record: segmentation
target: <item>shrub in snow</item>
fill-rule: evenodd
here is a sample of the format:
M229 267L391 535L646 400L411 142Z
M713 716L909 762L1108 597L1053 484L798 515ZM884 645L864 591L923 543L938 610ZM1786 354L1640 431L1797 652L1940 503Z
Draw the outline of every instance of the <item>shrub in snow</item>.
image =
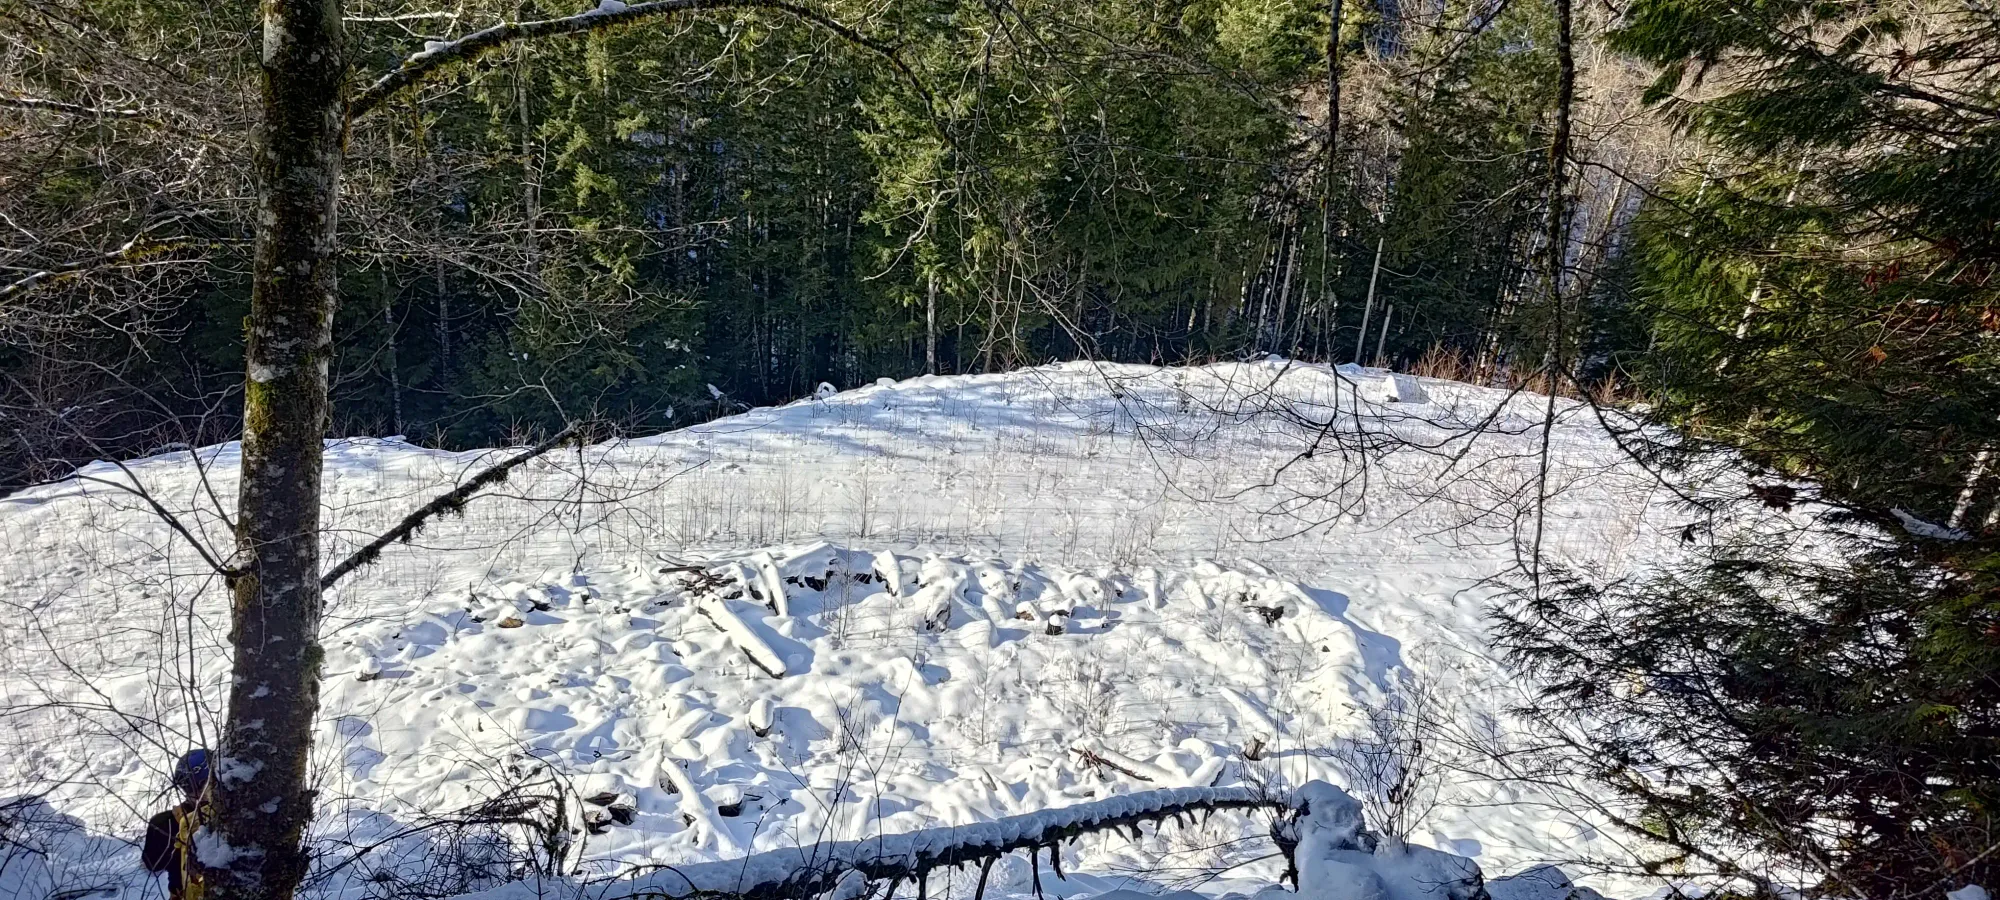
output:
M1497 878L1486 884L1487 891L1492 900L1604 900L1601 894L1589 888L1574 885L1566 873L1552 864L1533 867L1515 875ZM1954 900L1975 900L1975 898L1954 898Z

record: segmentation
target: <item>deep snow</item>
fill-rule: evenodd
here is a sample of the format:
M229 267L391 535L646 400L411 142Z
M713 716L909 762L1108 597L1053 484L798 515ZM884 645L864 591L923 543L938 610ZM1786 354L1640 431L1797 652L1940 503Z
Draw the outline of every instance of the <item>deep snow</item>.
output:
M318 765L322 839L363 845L432 813L472 805L545 763L570 793L569 812L600 827L563 856L599 873L979 822L1149 789L1353 780L1321 752L1363 732L1369 709L1420 683L1455 717L1504 729L1524 690L1486 647L1481 583L1514 560L1546 399L1382 373L1271 361L1182 369L1073 363L1008 374L886 381L661 436L554 453L339 585L329 596ZM214 546L226 547L236 448L226 445L88 468L85 477L0 499L0 700L6 711L0 793L47 792L37 815L73 817L83 828L45 860L16 859L0 870L0 892L89 883L126 897L147 896L131 842L160 799L174 755L213 731L224 673L224 593L193 551L120 484L140 483ZM1619 572L1671 551L1679 522L1651 478L1628 464L1588 412L1564 401L1555 433L1546 547L1573 563ZM1076 842L1057 893L1183 887L1254 892L1283 868L1273 859L1205 873L1272 852L1255 817L1228 813L1200 826ZM1618 843L1583 814L1514 785L1468 782L1454 786L1412 840L1472 858L1490 879L1545 863L1621 855ZM437 493L506 454L428 451L393 439L329 441L326 482L328 565ZM397 840L338 873L326 889L378 894L436 850L420 837ZM1026 864L996 869L999 891L1026 890ZM1331 419L1351 452L1337 452L1320 423Z

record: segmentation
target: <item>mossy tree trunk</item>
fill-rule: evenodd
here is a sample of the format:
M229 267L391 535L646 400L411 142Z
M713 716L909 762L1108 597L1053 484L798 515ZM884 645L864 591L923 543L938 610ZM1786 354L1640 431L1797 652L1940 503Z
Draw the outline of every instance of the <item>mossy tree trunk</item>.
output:
M245 404L232 617L233 679L211 795L213 815L198 843L209 898L279 900L291 897L307 867L300 841L315 806L306 776L318 695L322 596L318 538L323 440L329 421L328 377L335 298L336 211L344 148L346 71L339 0L263 0L262 115L255 143L258 201L251 311L247 324Z
M251 310L247 325L245 402L235 555L231 563L233 665L228 708L209 797L212 813L195 842L209 900L291 900L309 863L301 844L316 799L306 782L322 657L318 639L324 585L371 560L384 546L505 475L508 470L576 434L568 429L528 453L488 470L422 508L387 536L321 575L319 536L323 439L329 426L329 369L336 298L337 209L348 122L443 67L530 39L594 31L651 17L703 9L760 8L783 11L884 56L914 83L916 77L887 47L820 13L784 0L652 0L611 11L596 7L567 17L496 25L410 59L350 97L340 0L262 0L261 117L254 143L257 208Z

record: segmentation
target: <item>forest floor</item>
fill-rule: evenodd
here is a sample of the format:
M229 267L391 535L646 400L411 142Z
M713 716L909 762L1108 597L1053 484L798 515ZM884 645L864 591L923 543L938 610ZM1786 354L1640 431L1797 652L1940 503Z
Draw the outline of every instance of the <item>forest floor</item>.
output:
M315 775L323 804L316 839L327 861L380 844L315 885L322 894L361 897L481 886L433 860L482 854L476 833L445 828L391 836L553 777L592 832L557 855L595 874L974 822L1159 787L1332 782L1377 801L1354 763L1381 745L1379 721L1436 718L1458 735L1507 736L1532 694L1488 645L1486 608L1533 527L1546 398L1377 372L1273 361L1182 369L1072 363L997 375L888 380L653 437L557 451L345 580L328 596L325 677ZM226 595L189 546L128 488L137 483L212 546L226 548L236 446L222 445L88 467L81 478L0 498L0 742L0 794L48 790L39 814L77 826L43 858L0 864L0 894L89 884L128 898L151 896L133 844L178 752L214 733L225 675ZM1474 859L1490 878L1551 861L1610 893L1647 893L1659 885L1590 872L1631 852L1575 798L1494 777L1431 742L1436 804L1412 817L1409 839ZM1617 447L1588 406L1556 403L1542 544L1556 558L1607 573L1633 572L1674 554L1685 515ZM1210 894L1269 886L1283 868L1253 817L1221 814L1204 823L1075 842L1052 894L1197 887ZM325 486L330 563L508 451L447 453L387 438L329 441ZM993 874L1001 895L1028 891L1028 862L1015 858Z

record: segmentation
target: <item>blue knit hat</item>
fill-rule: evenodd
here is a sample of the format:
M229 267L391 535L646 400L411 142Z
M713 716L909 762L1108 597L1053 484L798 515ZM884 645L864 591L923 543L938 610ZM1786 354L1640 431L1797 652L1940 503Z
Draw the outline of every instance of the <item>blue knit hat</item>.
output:
M186 793L193 794L206 783L210 776L210 755L208 749L198 748L189 751L178 761L172 776L172 784Z

